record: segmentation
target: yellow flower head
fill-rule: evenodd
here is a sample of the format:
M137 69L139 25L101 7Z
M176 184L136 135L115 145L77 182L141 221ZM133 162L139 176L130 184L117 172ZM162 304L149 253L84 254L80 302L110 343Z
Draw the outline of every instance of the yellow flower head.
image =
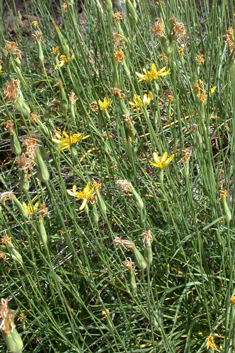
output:
M63 53L60 57L60 58L59 62L56 65L54 69L55 71L59 65L59 67L62 67L63 66L70 61L72 61L73 60L75 56L74 53L73 53L70 58L68 57L67 59L66 55L63 55ZM58 54L55 54L54 49L53 51L56 56Z
M59 145L59 151L63 151L65 149L70 148L71 145L76 143L89 137L89 135L83 136L82 137L82 133L70 134L69 136L64 130L63 133L64 137L60 135L61 134L57 131L55 131L55 135L52 139L53 142Z
M211 349L210 348L214 351L214 350L216 347L215 342L214 344L214 340L212 336L208 336L207 339L207 350Z
M67 190L67 191L69 195L83 200L82 204L79 209L79 210L83 210L89 199L93 196L94 196L94 188L90 188L90 183L89 181L83 191L78 191L77 193L76 187L77 186L73 185L73 189L71 190Z
M155 167L162 169L169 165L169 164L174 157L174 154L167 158L167 152L164 153L163 156L159 156L155 151L153 154L154 163L150 161L150 164Z
M171 71L169 70L171 69L167 70L166 71L166 67L164 67L158 71L156 69L156 65L153 63L152 63L150 72L149 70L148 72L144 67L143 70L144 74L139 74L141 73L136 72L136 74L139 78L138 82L144 81L148 82L153 80L157 80L159 76L160 77L169 75Z
M100 100L98 100L98 102L100 110L105 110L107 109L110 104L111 106L112 101L111 97L108 101L106 97L105 97L103 102Z
M215 86L214 85L211 89L211 94L213 94L216 90L217 87Z
M24 201L23 204L24 208L28 211L29 216L30 216L36 213L38 209L39 204L39 200L38 202L36 202L34 206L29 202L28 206Z
M141 97L135 94L133 99L134 101L135 102L130 102L128 103L132 105L132 106L137 108L138 111L143 105L145 106L149 105L151 101L153 98L153 96L151 92L149 92L148 95L146 94L145 93L142 100Z

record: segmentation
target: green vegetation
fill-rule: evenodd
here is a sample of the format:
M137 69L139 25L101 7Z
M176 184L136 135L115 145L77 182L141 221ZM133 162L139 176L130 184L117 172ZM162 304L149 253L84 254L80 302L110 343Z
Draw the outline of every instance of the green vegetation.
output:
M1 292L0 326L5 340L0 343L0 350L5 352L5 342L10 352L24 352L120 352L195 353L208 352L235 352L235 281L234 277L235 241L234 217L235 183L235 65L234 10L232 1L214 1L176 0L172 1L124 0L122 13L113 8L111 0L84 0L82 15L78 11L74 0L60 3L61 23L46 0L32 0L29 6L25 3L29 33L22 32L19 19L15 21L18 38L13 38L1 28L1 37L0 148L1 169L0 180L0 230ZM18 16L16 6L14 13L9 10L12 16ZM37 14L37 22L31 15Z

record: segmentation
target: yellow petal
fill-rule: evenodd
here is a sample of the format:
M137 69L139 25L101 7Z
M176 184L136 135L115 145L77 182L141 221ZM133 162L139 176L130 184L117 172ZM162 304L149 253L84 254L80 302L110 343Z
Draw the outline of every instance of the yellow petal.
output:
M156 152L153 153L153 158L156 163L160 163L161 159L160 161L160 158Z
M80 206L79 210L83 210L87 202L87 199L84 199L81 206Z

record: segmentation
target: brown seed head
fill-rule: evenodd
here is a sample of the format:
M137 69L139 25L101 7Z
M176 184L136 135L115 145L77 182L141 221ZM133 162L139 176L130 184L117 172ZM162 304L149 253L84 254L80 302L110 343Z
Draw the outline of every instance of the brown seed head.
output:
M12 246L11 237L9 237L6 233L5 231L5 235L1 238L1 243L3 246L7 246L8 245Z
M15 103L17 99L19 94L20 94L20 88L19 81L17 78L16 80L12 79L6 83L6 86L4 90L4 99L7 101L11 101L11 103Z
M152 234L150 230L144 232L139 236L143 237L143 243L145 247L150 247L153 240L153 238Z
M21 59L21 54L20 50L19 50L16 42L12 41L6 41L6 44L4 49L3 50L5 56L7 56L9 52L10 53Z
M124 59L125 59L125 55L122 49L118 49L120 50L115 51L114 55L116 64L118 64L120 62Z
M136 274L136 272L134 267L134 263L132 262L131 258L127 258L125 261L124 265L125 269L135 274Z
M6 129L9 131L10 135L14 135L14 125L12 121L10 120L9 119L6 123Z
M205 61L204 54L200 54L202 55L197 55L196 58L198 66L199 65L203 65Z
M225 199L227 198L227 194L228 194L227 190L221 188L219 191L220 195L220 200Z
M120 238L121 237L115 237L114 241L115 245L118 245L122 247L123 248L127 248L132 249L136 246L135 245L132 241Z
M53 48L53 54L55 55L59 55L60 51L59 46L57 46Z
M30 170L31 172L33 168L32 162L32 159L27 158L26 154L24 153L22 153L18 158L18 170L20 171L24 170L27 176L28 176Z
M76 95L74 91L73 90L69 96L69 99L73 105L78 99L78 96Z
M153 28L153 32L160 37L164 37L165 36L164 33L164 28L161 18L156 18L156 22Z
M113 17L116 22L120 22L121 21L123 17L122 18L122 13L121 12L117 12L113 14Z
M8 192L4 192L0 194L0 202L6 203L4 202L7 200L11 200L15 198L15 195L10 191Z
M183 159L182 157L181 161L184 165L188 162L189 162L190 159L192 154L192 150L188 149L185 149L183 152Z
M11 311L8 306L8 301L9 300L1 298L0 315L0 330L4 331L4 333L8 335L12 332L15 327L14 320L16 313L16 312Z
M27 136L27 138L24 143L23 148L23 152L24 150L25 156L33 160L35 156L36 152L38 149L38 143L35 137L32 136L32 137Z
M116 181L116 184L119 185L122 190L122 191L127 192L132 192L132 185L129 181L125 180L120 180L120 179Z
M42 33L41 32L37 30L38 31L34 31L36 32L32 35L36 38L35 39L38 43L41 42Z
M98 109L98 103L96 101L92 101L94 102L91 102L91 107L92 111L97 111Z
M38 212L40 216L44 218L44 217L48 217L49 219L49 213L48 209L45 204L46 203L42 203L40 206L39 210Z
M177 22L176 18L171 18L172 24L172 33L173 35L186 36L187 34L187 33L184 23L181 22Z
M122 90L116 87L113 87L111 90L111 94L114 96L122 99L126 97L125 96L121 91Z

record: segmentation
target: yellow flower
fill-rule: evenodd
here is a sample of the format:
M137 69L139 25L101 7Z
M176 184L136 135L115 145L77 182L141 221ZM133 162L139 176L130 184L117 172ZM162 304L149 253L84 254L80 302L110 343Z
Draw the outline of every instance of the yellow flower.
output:
M148 95L146 94L145 93L142 100L141 97L135 94L134 95L134 99L133 97L134 102L130 102L128 103L132 105L132 106L137 108L138 111L140 109L142 105L146 106L150 104L150 103L153 98L153 96L151 92L149 92Z
M166 71L166 67L164 67L158 71L156 69L156 65L153 63L152 63L150 72L149 70L148 72L144 67L143 70L144 74L139 74L141 73L136 72L136 74L139 78L138 82L144 81L148 82L153 80L157 80L158 78L159 77L166 76L170 74L170 69Z
M2 67L2 65L0 65L0 73L2 73L3 72Z
M74 53L73 53L70 58L67 58L65 54L64 56L63 53L60 57L60 60L59 61L56 65L54 69L55 71L59 65L59 67L65 66L63 65L74 59L75 56ZM56 50L55 52L57 52ZM53 51L54 53L54 50Z
M23 202L23 206L28 212L29 216L30 216L36 213L38 209L39 204L39 200L38 202L36 202L34 206L29 202L28 206L25 202Z
M98 100L98 102L100 110L105 110L107 109L110 104L111 106L112 101L111 97L108 101L106 97L105 97L103 102L100 100Z
M89 181L83 191L76 191L76 187L74 184L72 190L67 190L67 191L69 195L83 200L82 204L79 209L79 210L83 210L89 199L93 196L94 196L94 188L90 188L90 183Z
M215 86L214 85L211 89L211 94L213 94L216 90L217 87Z
M82 137L82 133L70 134L69 136L64 130L63 133L64 137L60 135L61 134L57 131L55 131L55 135L52 139L53 142L58 144L59 146L59 151L63 151L65 149L69 148L71 145L76 143L89 137L89 135L83 136Z
M214 350L216 347L215 342L214 344L214 340L212 336L208 336L207 339L207 350L211 349L210 348L214 351Z
M155 167L162 169L169 165L169 164L174 157L174 154L167 158L167 152L164 153L163 156L159 156L155 151L153 154L154 163L150 161L150 164Z
M59 47L60 46L57 46L53 48L53 54L55 55L59 55L59 50L60 52Z

